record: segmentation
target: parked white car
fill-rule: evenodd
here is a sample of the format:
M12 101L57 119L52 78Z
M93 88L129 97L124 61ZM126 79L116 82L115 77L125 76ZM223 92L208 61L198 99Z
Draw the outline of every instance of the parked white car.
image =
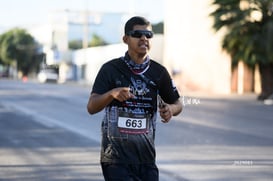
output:
M52 82L58 82L58 77L59 77L57 72L55 71L57 70L51 69L45 69L41 70L38 74L38 81L42 83L49 82L49 81Z

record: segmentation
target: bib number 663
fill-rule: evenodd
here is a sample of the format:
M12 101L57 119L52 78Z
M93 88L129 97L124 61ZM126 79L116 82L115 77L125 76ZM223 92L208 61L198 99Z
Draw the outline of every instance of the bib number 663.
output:
M126 127L131 128L129 127L136 128L141 128L142 126L142 120L128 119L126 121Z
M146 127L146 120L145 118L141 119L137 119L125 117L119 117L118 123L118 127L122 128L133 129L145 129Z

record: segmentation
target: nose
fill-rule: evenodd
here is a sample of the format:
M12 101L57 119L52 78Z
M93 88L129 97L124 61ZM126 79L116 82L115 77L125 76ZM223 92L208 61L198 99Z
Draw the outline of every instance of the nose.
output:
M147 36L143 34L141 37L141 39L149 39L146 37Z

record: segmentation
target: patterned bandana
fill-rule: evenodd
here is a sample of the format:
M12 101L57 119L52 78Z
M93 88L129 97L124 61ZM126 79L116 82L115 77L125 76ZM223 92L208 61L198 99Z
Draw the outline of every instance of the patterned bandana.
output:
M126 52L124 57L122 57L122 58L130 69L134 74L142 74L148 69L150 64L150 60L149 56L147 56L142 64L138 64L136 63L132 60L131 59L128 53L129 52Z

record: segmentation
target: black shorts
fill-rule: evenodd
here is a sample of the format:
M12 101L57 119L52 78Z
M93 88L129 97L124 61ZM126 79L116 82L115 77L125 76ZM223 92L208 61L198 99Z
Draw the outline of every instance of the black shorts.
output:
M158 181L159 179L158 169L156 165L154 164L125 164L107 163L101 163L102 170L104 177L105 181Z

